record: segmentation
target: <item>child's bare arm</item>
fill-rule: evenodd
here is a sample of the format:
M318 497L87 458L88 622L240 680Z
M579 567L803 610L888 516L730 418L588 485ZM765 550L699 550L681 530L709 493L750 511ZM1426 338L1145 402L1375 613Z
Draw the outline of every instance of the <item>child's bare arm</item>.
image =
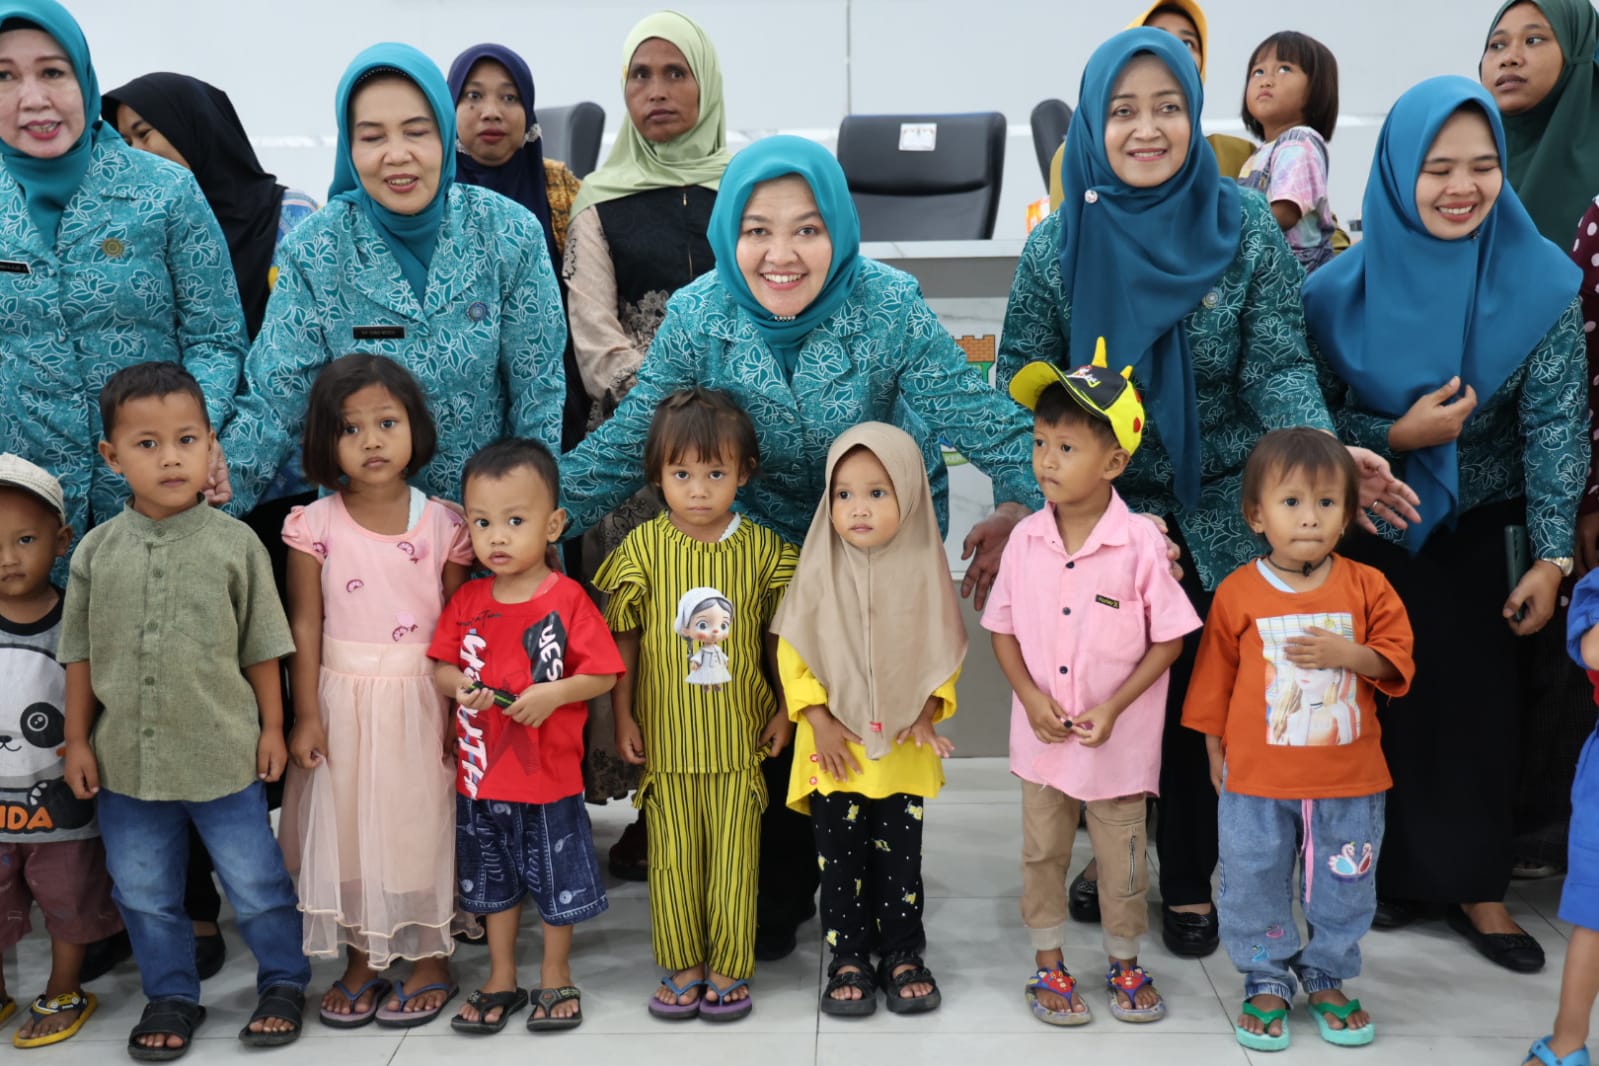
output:
M98 792L99 785L97 761L89 742L90 733L97 714L97 706L92 688L90 664L86 660L66 664L65 770L64 779L79 800L89 800Z
M765 749L769 757L776 757L791 742L793 734L793 722L787 712L787 704L778 667L778 649L779 637L768 629L763 636L764 672L770 683L776 698L774 712L764 728L758 742L758 750Z
M1219 796L1222 790L1224 761L1220 737L1206 734L1205 739L1206 749L1209 762L1211 783Z
M263 782L275 782L281 777L287 763L288 754L283 731L283 711L280 659L273 658L245 667L243 672L255 695L261 721L261 731L258 743L258 775Z
M466 581L470 572L466 565L451 562L445 564L441 577L444 600L447 602Z
M1584 664L1590 669L1599 670L1599 626L1595 626L1587 631L1581 639L1580 648Z
M633 712L634 698L641 637L641 630L613 632L613 638L626 671L618 677L611 691L614 726L614 737L619 756L628 764L641 765L646 761L642 733Z
M323 608L320 583L321 567L316 557L292 548L288 555L287 586L290 624L296 650L289 663L291 690L294 694L297 713L289 744L291 755L302 769L313 769L325 757L326 739L319 709L320 648L323 622Z
M605 674L576 674L553 681L540 682L526 688L511 705L504 708L504 713L520 724L531 727L539 726L561 707L573 703L583 702L612 690L617 681L617 675Z
M1078 716L1072 724L1081 743L1088 747L1098 747L1108 740L1120 715L1168 670L1181 653L1183 638L1154 643L1148 649L1133 672L1109 699Z
M1393 682L1401 679L1400 671L1381 654L1346 637L1318 627L1308 627L1303 634L1289 638L1285 643L1285 653L1290 662L1299 667L1310 669L1348 669L1360 676L1379 682Z
M1040 741L1047 743L1064 741L1071 735L1064 710L1046 693L1035 684L1023 658L1019 642L1013 634L992 633L992 644L996 659L1013 690L1022 704L1035 734Z

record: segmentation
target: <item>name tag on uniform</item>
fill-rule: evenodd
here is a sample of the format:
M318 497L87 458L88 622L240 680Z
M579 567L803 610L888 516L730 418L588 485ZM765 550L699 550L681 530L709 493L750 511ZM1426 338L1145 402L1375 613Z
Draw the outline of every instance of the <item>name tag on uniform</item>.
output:
M355 340L384 340L403 339L407 336L405 327L397 325L373 325L369 326L353 326L353 336Z
M1103 595L1096 595L1095 602L1113 609L1119 609L1119 601L1110 597Z
M0 273L21 274L31 274L31 268L27 263L18 261L0 261Z

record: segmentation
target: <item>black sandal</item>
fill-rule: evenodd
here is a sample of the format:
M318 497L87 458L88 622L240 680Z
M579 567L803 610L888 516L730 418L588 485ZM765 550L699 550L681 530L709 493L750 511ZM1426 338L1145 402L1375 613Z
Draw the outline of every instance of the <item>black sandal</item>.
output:
M927 1012L935 1009L941 1004L941 995L933 975L925 966L920 956L909 952L900 952L883 958L880 964L878 978L885 990L887 1007L891 1013L906 1014ZM906 997L901 994L910 984L932 984L932 991L922 996ZM906 965L913 967L895 975L895 968Z
M451 1020L451 1026L455 1031L470 1034L487 1035L501 1032L506 1026L511 1016L527 1006L529 999L528 992L520 987L512 990L486 994L481 989L473 991L465 1002L465 1006L472 1006L478 1013L478 1019L474 1021L465 1020L458 1012ZM495 1021L486 1021L487 1013L497 1008L502 1012Z
M192 1042L194 1032L206 1019L206 1009L198 1003L180 998L164 998L147 1003L140 1020L130 1032L127 1049L131 1058L140 1062L170 1061L180 1058L188 1052ZM139 1038L152 1035L177 1036L185 1042L179 1047L173 1048L165 1046L147 1047L138 1043Z
M302 1029L305 994L303 989L292 985L275 985L269 987L260 995L257 1006L246 1025L238 1034L239 1041L249 1047L273 1047L291 1044L299 1038ZM292 1028L280 1031L253 1031L248 1027L254 1022L275 1019L291 1022Z
M869 961L851 956L834 956L828 968L828 981L820 1000L821 1013L836 1016L859 1017L872 1015L877 1008L877 985ZM858 989L861 994L859 999L835 998L834 992L847 988ZM843 967L856 967L846 972Z
M577 1028L583 1021L580 989L569 985L556 988L535 989L536 995L532 997L534 1009L525 1025L529 1032L561 1031ZM553 1016L553 1007L567 1001L577 1001L576 1013L566 1017ZM545 1013L541 1017L535 1012L541 1008Z

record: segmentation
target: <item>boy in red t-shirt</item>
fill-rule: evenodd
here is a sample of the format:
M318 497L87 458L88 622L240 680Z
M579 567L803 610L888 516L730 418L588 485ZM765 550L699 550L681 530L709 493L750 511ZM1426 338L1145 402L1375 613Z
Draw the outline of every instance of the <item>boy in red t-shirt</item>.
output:
M1376 1027L1359 1002L1343 995L1342 983L1360 972L1359 942L1376 912L1375 874L1384 826L1384 796L1392 783L1381 748L1374 693L1403 696L1414 672L1412 631L1403 605L1382 573L1333 552L1358 510L1358 474L1346 448L1324 431L1302 428L1266 433L1246 462L1241 493L1244 516L1269 550L1220 582L1208 615L1182 713L1182 724L1205 735L1218 804L1221 886L1217 901L1222 942L1245 980L1246 999L1234 1029L1239 1044L1255 1050L1281 1050L1290 1042L1286 1016L1298 979L1323 1039L1338 1045L1367 1044ZM1294 896L1300 894L1311 935L1301 944L1293 915ZM1302 857L1303 871L1296 893L1294 871Z
M451 1022L459 1032L498 1032L530 999L516 981L515 948L523 898L531 893L542 918L544 951L539 992L528 1029L572 1029L582 1022L581 999L568 968L573 925L607 909L583 795L581 767L585 701L610 690L624 667L603 618L576 582L549 569L545 555L564 527L555 461L544 445L516 438L488 445L467 462L463 476L463 500L475 555L495 576L465 583L446 604L429 649L439 690L456 702L458 900L463 910L486 916L492 973Z

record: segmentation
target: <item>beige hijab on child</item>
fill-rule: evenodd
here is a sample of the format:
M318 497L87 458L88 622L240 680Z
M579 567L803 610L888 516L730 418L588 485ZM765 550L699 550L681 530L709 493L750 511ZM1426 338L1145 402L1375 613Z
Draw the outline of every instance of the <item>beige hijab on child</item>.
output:
M890 752L897 734L915 723L928 697L958 671L968 646L919 448L906 432L885 423L867 422L847 430L834 441L827 458L826 492L814 515L794 575L770 628L789 643L826 690L832 715L861 738L868 757L875 760ZM831 482L838 463L856 447L864 447L876 456L891 478L900 509L900 527L891 541L875 550L861 550L845 543L832 527Z

